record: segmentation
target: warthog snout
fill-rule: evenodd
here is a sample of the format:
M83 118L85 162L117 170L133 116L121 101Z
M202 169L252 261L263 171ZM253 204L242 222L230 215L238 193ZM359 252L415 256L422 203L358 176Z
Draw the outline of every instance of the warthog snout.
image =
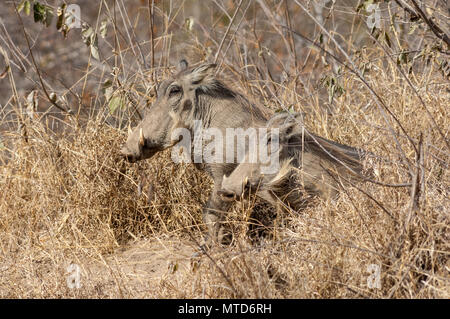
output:
M225 176L223 177L222 188L218 192L218 194L223 200L228 201L236 200L239 201L243 199L244 197L249 195L250 193L251 184L249 178L245 178L241 184L236 184L235 181L229 179Z
M120 153L126 161L131 162L129 163L134 163L140 160L152 157L157 151L158 150L148 148L145 146L139 145L137 146L138 150L134 150L129 148L128 145L125 145L121 148Z
M126 161L131 162L129 163L134 163L138 161L139 159L134 155L130 152L126 146L123 146L120 151L120 153Z
M128 136L126 143L123 146L120 151L121 155L128 161L132 163L136 162L140 160L146 159L151 157L163 148L158 145L155 145L155 143L151 143L148 137L150 133L148 129L144 129L141 127L145 126L142 123L133 130L130 130Z

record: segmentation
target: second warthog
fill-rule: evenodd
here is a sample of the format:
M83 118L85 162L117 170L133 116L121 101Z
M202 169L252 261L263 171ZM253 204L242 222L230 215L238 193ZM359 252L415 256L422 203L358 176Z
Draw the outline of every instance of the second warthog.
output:
M130 134L121 152L127 160L133 162L149 158L157 153L181 142L178 136L174 135L175 130L182 128L194 131L194 123L201 123L203 129L214 128L221 131L224 136L228 128L240 128L259 127L264 126L269 116L266 111L252 104L244 97L228 88L214 76L215 64L203 64L199 66L189 68L186 62L182 60L175 76L162 82L157 89L157 99L147 111L144 118ZM232 204L222 199L217 193L221 188L223 175L228 175L237 167L237 160L232 163L195 163L196 167L209 173L215 183L208 202L203 212L203 219L208 228L212 239L221 239L223 232L221 225L226 213Z
M327 197L335 195L340 187L364 178L363 171L362 158L365 152L352 147L340 144L309 133L304 127L301 114L281 113L269 120L267 124L268 133L263 139L268 144L272 144L275 134L279 146L272 156L277 156L280 162L278 171L268 174L264 174L264 165L260 163L253 163L247 160L250 154L246 154L246 158L228 177L224 176L219 194L226 200L242 199L253 193L279 208L283 207L297 211L305 206L315 196Z

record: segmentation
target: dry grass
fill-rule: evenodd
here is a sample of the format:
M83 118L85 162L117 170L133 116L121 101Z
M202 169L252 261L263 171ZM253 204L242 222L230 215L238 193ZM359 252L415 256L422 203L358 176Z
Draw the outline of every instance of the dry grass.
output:
M138 164L127 164L118 157L118 151L127 134L101 112L93 112L81 122L72 117L65 117L66 131L53 133L44 118L32 120L16 109L21 129L2 132L3 148L0 159L0 298L237 298L450 298L450 230L450 187L447 146L431 118L445 135L450 127L448 78L439 72L439 56L407 75L418 92L417 96L385 51L376 46L362 52L358 62L368 63L364 78L399 122L389 115L385 118L363 83L354 74L344 71L338 76L344 94L334 97L332 104L325 103L315 95L297 94L297 81L289 81L281 85L266 79L253 80L235 72L241 65L224 63L228 80L236 77L233 87L250 97L275 109L283 105L294 105L297 111L307 111L306 124L311 131L324 137L371 151L382 159L368 162L366 166L374 169L377 181L390 184L411 183L415 173L419 180L417 192L411 194L412 187L391 187L365 183L346 189L336 200L320 201L301 212L293 212L279 217L267 236L255 242L247 235L251 205L236 206L228 218L235 232L233 245L226 247L215 247L205 256L190 260L205 229L201 221L201 212L211 186L210 178L188 165L176 165L171 162L169 153L165 152ZM67 268L72 263L81 267L81 289L69 289ZM371 263L380 267L381 288L369 288L367 282ZM413 145L418 148L421 134L423 161L417 161ZM431 113L426 114L419 95ZM277 89L276 97L266 92ZM108 109L104 101L99 109Z

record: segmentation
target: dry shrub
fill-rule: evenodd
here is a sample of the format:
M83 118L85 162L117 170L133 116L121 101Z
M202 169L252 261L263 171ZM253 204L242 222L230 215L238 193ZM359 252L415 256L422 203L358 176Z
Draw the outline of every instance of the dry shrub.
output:
M0 198L0 234L2 246L2 258L6 270L2 274L5 284L9 282L11 273L7 271L18 271L7 266L23 261L22 265L26 268L30 265L26 260L44 264L51 270L57 264L63 283L65 267L70 264L69 259L84 259L111 252L130 239L153 234L170 233L188 228L200 219L202 206L210 184L208 178L190 166L172 164L168 153L162 154L153 161L136 165L125 163L117 152L124 138L123 133L103 123L93 120L84 127L66 131L63 138L57 137L47 130L44 125L36 121L25 125L26 136L10 136L14 146L9 159L1 168ZM34 285L26 282L32 274L20 278L23 286ZM11 287L3 286L0 290L4 297ZM42 295L26 293L28 297Z

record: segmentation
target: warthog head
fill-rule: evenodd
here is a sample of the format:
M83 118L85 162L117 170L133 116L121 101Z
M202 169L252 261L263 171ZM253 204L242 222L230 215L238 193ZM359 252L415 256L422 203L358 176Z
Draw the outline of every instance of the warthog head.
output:
M198 94L203 90L207 90L216 85L221 85L214 77L215 64L203 64L197 67L189 68L186 61L182 60L179 65L177 74L170 79L161 82L157 90L157 99L146 113L142 121L131 131L125 144L120 151L128 161L133 162L149 158L153 156L154 154L177 144L181 139L172 140L172 133L175 128L191 125L187 119L193 115L194 109L193 105L197 103Z
M265 193L266 187L279 173L283 173L290 163L288 151L291 146L302 142L298 139L298 135L293 134L296 127L301 127L303 122L303 114L298 113L294 114L288 113L282 113L275 116L266 123L267 133L259 138L260 143L266 144L267 156L273 159L269 161L272 164L276 162L278 164L276 170L268 169L268 165L259 161L250 161L251 154L246 153L245 158L229 176L224 176L222 182L222 188L219 193L224 200L241 199L248 196L251 192L257 192L261 195L269 196Z
M248 197L249 193L254 193L272 203L276 202L277 198L285 199L293 207L303 205L306 197L314 195L325 196L335 194L340 182L340 177L344 177L344 181L350 177L360 176L362 170L361 159L361 151L352 147L336 143L314 135L310 133L304 128L301 114L295 114L283 113L272 118L267 125L269 132L263 140L268 145L272 143L274 134L270 131L278 127L278 135L279 147L275 154L279 160L279 169L269 174L264 174L262 164L258 162L254 163L242 162L228 177L224 177L222 181L222 188L219 193L224 200L241 199ZM247 159L250 154L245 154Z

